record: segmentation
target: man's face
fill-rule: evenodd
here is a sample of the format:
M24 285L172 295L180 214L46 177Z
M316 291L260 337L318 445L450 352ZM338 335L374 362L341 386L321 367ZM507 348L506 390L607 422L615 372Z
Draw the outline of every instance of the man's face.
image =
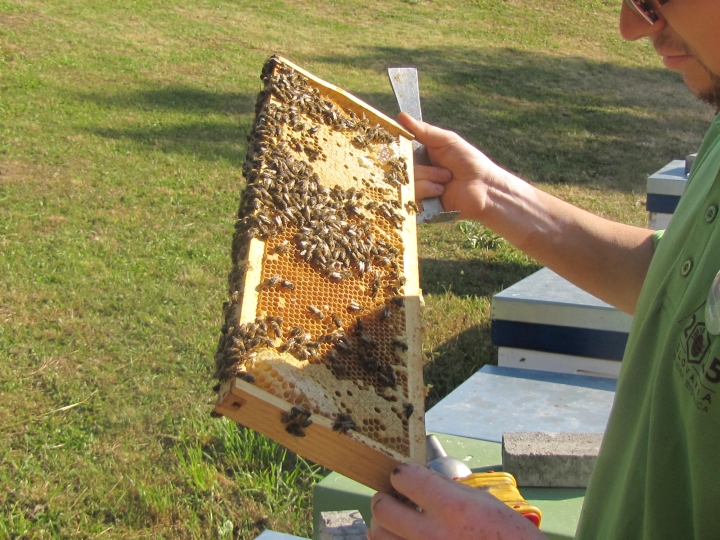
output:
M648 36L667 68L682 74L688 88L701 99L720 110L720 41L717 37L720 26L720 3L716 0L671 0L657 9L659 20L653 25L649 24L624 3L622 9L620 23L620 32L625 39L633 40Z

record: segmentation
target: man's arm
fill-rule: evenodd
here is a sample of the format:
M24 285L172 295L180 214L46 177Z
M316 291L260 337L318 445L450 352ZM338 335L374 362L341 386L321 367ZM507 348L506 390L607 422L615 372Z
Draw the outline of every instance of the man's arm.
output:
M651 230L621 224L601 218L549 195L499 167L478 150L454 133L415 120L403 113L399 121L415 135L418 141L427 146L434 167L415 167L416 197L420 199L441 195L445 210L460 210L460 219L474 219L482 223L539 262L588 292L623 311L633 313L654 250Z

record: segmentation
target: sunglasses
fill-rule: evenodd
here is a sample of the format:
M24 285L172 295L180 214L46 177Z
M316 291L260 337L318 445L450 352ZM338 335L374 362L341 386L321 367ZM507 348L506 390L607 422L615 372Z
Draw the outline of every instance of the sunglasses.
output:
M656 7L653 0L625 0L628 5L638 14L650 24L654 24L659 18L656 12ZM670 0L657 0L657 4L663 5L665 4Z

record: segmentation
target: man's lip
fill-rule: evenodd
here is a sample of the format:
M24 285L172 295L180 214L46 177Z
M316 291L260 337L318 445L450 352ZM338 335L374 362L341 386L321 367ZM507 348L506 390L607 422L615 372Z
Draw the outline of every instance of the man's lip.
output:
M663 61L666 67L670 69L676 69L680 67L685 63L692 58L690 55L684 54L662 54Z

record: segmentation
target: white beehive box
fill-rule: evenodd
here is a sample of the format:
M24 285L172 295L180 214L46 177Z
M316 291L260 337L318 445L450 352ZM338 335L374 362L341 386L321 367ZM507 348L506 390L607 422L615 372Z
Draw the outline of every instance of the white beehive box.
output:
M686 160L673 160L662 168L648 177L647 182L647 197L646 208L649 214L648 228L659 230L667 228L687 183Z
M498 362L500 366L610 377L617 377L633 318L578 288L548 269L544 268L494 296L492 304L492 343L499 347Z

